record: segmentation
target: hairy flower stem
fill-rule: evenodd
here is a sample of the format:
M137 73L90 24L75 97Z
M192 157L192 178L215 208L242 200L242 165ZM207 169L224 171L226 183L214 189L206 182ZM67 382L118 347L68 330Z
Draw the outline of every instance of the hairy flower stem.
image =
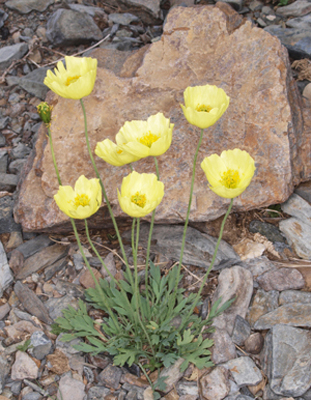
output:
M208 276L214 265L216 258L218 250L222 237L225 224L228 217L231 211L233 204L233 197L230 202L230 204L222 222L219 235L216 246L214 252L213 257L209 266L202 282L199 290L191 308L185 320L186 322L192 314L197 304L200 299L201 294L208 277ZM184 327L185 326L180 326L178 330L181 331Z
M135 297L136 309L138 320L149 344L150 348L154 357L155 353L155 352L153 347L148 333L142 321L141 316L142 315L143 317L143 311L140 296L138 284L138 275L137 260L138 248L139 238L140 224L140 220L139 218L135 219L134 217L132 227L132 248L134 264L135 287L134 295ZM136 234L136 241L135 238L135 227L136 221L137 219Z
M184 247L185 247L186 235L189 218L192 200L195 176L197 158L200 147L202 142L203 136L203 129L201 129L201 132L199 140L196 151L194 157L191 183L189 200L186 218L183 233L181 249L180 257L178 267L176 281L174 289L172 301L171 299L170 304L170 309L169 314L171 314L175 304L178 286L180 277L180 273L183 259Z
M157 210L153 210L152 215L149 231L146 259L145 276L145 287L146 299L148 311L148 315L150 315L149 293L149 288L148 290L149 282L149 275L148 277L149 269L149 259L150 253L151 241L154 223L155 215L155 211ZM158 180L159 180L159 171L157 159L158 158L154 157L156 172Z
M93 157L89 141L87 125L87 119L83 99L80 99L81 106L83 111L84 119L85 136L88 152L96 175L99 180L107 207L114 226L115 231L117 235L122 254L128 273L131 285L134 290L134 284L132 276L124 248L120 233L114 216L112 210L110 203L105 190L104 185L101 178Z
M152 382L150 378L146 372L145 368L143 366L139 361L138 364L138 365L142 371L150 385L154 393L154 391L155 391L153 382Z
M56 161L54 150L52 139L50 127L48 125L47 129L48 131L48 135L50 147L52 157L54 166L58 181L59 185L62 185L61 182L60 176Z
M114 323L117 329L119 327L118 323L108 303L107 302L105 295L102 290L97 279L96 278L85 256L80 240L74 219L70 218L74 232L79 248L80 251L85 263L94 281L96 288L104 303L107 309L109 314L113 320ZM53 145L51 133L49 126L48 128L48 132L49 140L51 151L54 167L60 187L62 184L58 168L56 161Z
M97 291L101 297L102 301L114 323L116 328L118 329L120 334L120 328L117 320L114 313L109 305L105 295L101 288L99 283L95 276L83 250L75 222L72 218L70 218L74 232L78 245L80 252L87 267L91 275L96 287Z
M93 243L90 237L89 232L87 221L87 219L85 219L85 229L87 238L92 249L103 266L105 270L109 276L112 280L119 288L122 293L125 300L128 304L129 310L129 312L131 312L133 319L135 316L130 303L127 295L125 291L119 283L111 273L104 262ZM124 324L125 326L126 324L126 320L122 315L118 315L122 320Z

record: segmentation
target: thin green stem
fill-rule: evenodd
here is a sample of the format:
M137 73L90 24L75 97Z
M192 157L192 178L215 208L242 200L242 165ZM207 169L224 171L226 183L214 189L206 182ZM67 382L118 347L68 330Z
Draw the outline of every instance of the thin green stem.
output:
M91 275L98 293L100 296L108 312L114 323L116 328L120 331L119 325L117 320L113 312L99 283L95 276L83 250L79 236L74 219L70 218L74 232L78 245L80 252L87 267Z
M48 135L50 147L52 157L54 166L58 181L59 185L62 185L59 172L56 161L54 150L53 144L52 140L51 131L49 127L47 127L48 133Z
M131 282L132 288L134 284L131 272L129 266L126 254L124 248L120 233L114 216L112 210L110 203L105 190L104 185L101 178L93 157L89 141L87 125L87 120L86 113L83 101L83 99L79 99L82 107L84 118L85 137L89 155L95 172L97 177L99 180L102 190L105 201L108 208L109 213L112 220L115 231L117 235L120 247L125 264L128 271L129 278Z
M134 171L134 169L131 163L128 164L131 170L132 173Z
M148 315L150 315L149 293L149 262L151 243L152 235L154 224L155 214L156 210L153 210L152 215L149 231L148 241L147 246L146 263L145 272L145 287L146 299L148 311ZM157 159L155 156L154 158L156 173L158 179L159 181L159 171Z
M222 237L225 224L228 217L231 211L233 204L233 199L231 199L230 204L222 222L219 235L217 242L211 262L209 266L202 282L199 290L193 303L192 307L187 316L185 320L186 322L192 314L200 298L202 291L207 280L208 276L214 265L216 258L218 250ZM178 331L182 330L184 326L180 326Z
M138 279L137 258L139 238L140 224L140 220L141 219L137 218L137 221L133 220L132 229L132 247L134 263L135 290L134 294L135 298L136 308L138 319L139 322L151 349L153 356L155 355L155 352L148 333L143 323L141 318L141 314L143 314L142 307L139 290L138 283ZM137 222L136 229L136 241L135 238L135 222Z
M172 300L170 304L170 309L169 313L171 313L173 308L175 304L178 286L179 282L181 267L182 264L185 245L187 228L188 224L191 207L192 201L194 184L196 167L197 158L200 147L202 142L203 136L203 129L201 129L201 132L199 140L196 151L194 157L191 183L189 200L186 218L183 233L181 249L180 257L178 267L176 281Z
M155 166L156 170L156 174L159 181L159 171L157 158L154 156Z
M151 380L146 372L144 368L140 362L138 362L138 365L142 371L150 385L153 391L154 391L154 386Z

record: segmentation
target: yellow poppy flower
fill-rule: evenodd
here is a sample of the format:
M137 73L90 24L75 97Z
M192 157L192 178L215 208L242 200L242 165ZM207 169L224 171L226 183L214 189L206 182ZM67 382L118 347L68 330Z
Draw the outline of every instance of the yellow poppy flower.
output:
M89 95L93 89L96 77L97 67L97 59L84 57L80 58L81 57L65 56L66 68L64 66L62 61L58 62L53 74L49 69L43 83L50 88L54 92L64 98L79 99Z
M172 138L172 132L174 125L170 123L170 119L168 119L161 113L157 113L156 115L152 115L146 121L136 120L125 123L116 136L116 141L119 148L127 153L129 153L136 157L141 158L152 156L157 156L161 155L167 151L171 144Z
M203 129L213 125L223 114L228 107L230 98L226 94L223 89L213 85L207 85L203 86L187 87L184 93L184 98L185 106L181 104L185 117L189 123Z
M74 190L71 186L60 186L58 191L54 198L59 208L69 217L77 219L86 219L98 211L102 201L102 193L99 181L99 179L94 178L89 180L83 175L77 179Z
M101 158L108 163L114 166L121 166L139 160L139 157L136 157L131 154L126 152L122 150L114 143L110 139L106 139L103 141L97 143L95 150L96 155Z
M234 198L238 196L249 186L255 171L255 166L254 159L245 151L238 149L223 151L220 156L214 154L209 157L206 157L201 164L201 167L205 173L206 177L210 184L210 189L221 197L228 198Z
M145 174L147 173L140 174L134 171L127 176L123 178L121 189L121 194L118 189L118 198L121 209L130 216L134 218L138 218L143 217L152 212L160 203L164 195L164 184L158 180L156 174Z

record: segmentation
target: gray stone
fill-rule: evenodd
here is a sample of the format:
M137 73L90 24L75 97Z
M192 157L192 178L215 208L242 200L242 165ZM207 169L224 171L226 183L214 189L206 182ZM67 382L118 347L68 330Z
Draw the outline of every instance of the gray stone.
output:
M250 232L255 233L259 233L264 236L270 241L274 243L275 242L285 242L286 240L285 238L279 230L275 225L257 220L255 220L250 222L249 228Z
M296 0L295 2L289 5L284 6L277 9L277 14L278 14L284 17L300 17L304 15L309 14L311 11L311 5L309 1L305 0Z
M252 334L246 339L244 344L245 348L245 351L252 354L259 354L263 347L264 341L263 337L259 332L255 332L257 333Z
M220 1L230 4L230 5L234 10L238 12L242 10L244 5L244 4L243 0L217 0Z
M30 313L35 316L41 321L46 322L44 323L50 324L53 322L49 316L47 310L45 306L42 302L36 295L34 291L30 290L27 286L23 284L19 281L17 281L14 287L14 291L16 295L23 305L26 310Z
M13 281L13 276L8 264L6 254L3 246L1 240L0 242L0 297L2 297L4 291Z
M281 230L286 236L288 242L293 248L299 257L306 259L311 259L311 233L310 224L306 223L299 219L294 217L284 220L280 221L279 226Z
M46 95L49 90L49 88L45 85L43 83L45 77L47 72L50 68L44 67L43 68L39 68L29 73L25 76L21 77L18 83L20 87L21 87L29 93L41 99L41 100L45 100Z
M0 173L0 191L4 191L11 192L15 191L15 189L18 183L19 179L17 175L10 174Z
M79 297L83 297L84 293L84 290L80 287L82 286L60 279L58 279L56 284L56 288L59 293L63 295L67 294L79 298Z
M27 258L49 246L53 244L54 242L50 240L50 239L47 235L43 234L41 234L32 239L27 241L18 247L17 250L21 252L25 258Z
M276 290L281 291L289 289L301 289L305 286L305 282L303 277L301 273L297 269L287 268L279 268L281 269L271 270L258 277L256 280L259 284L263 290L267 291Z
M286 26L291 27L289 28L294 28L311 29L311 14L307 14L306 16L289 19L286 22Z
M293 303L289 303L291 304L286 304L269 313L262 316L256 321L254 325L254 329L259 330L265 330L270 328L277 324L284 324L297 327L302 327L311 328L311 304Z
M229 300L236 298L232 305L219 316L214 319L213 325L221 329L226 329L230 336L233 330L235 318L239 315L244 318L246 314L253 292L253 280L251 272L239 266L235 266L231 268L222 270L218 278L218 286L213 296L212 304L214 304L220 297L221 299L220 306Z
M311 181L307 181L309 182L304 182L298 185L295 189L294 193L295 193L305 200L310 204L311 202Z
M147 24L154 24L162 22L162 14L160 4L161 6L161 0L108 0L104 3L111 5L116 9L121 12L131 12L140 18L141 21Z
M10 157L13 159L21 159L25 158L30 154L31 150L31 149L20 142L17 146L13 148L10 154Z
M15 383L14 381L10 388L12 393L14 394L12 395L18 396L20 394L22 386L22 381L16 381Z
M258 276L259 276L268 271L276 269L275 265L266 257L262 256L260 257L249 259L247 259L243 261L243 267L244 267L251 271L251 272L255 281Z
M180 379L182 378L183 374L180 370L180 367L185 360L183 358L179 358L174 364L167 368L165 368L161 371L160 376L161 377L167 376L166 380L165 378L166 387L164 391L165 394L171 391Z
M293 193L286 202L281 205L282 211L290 215L299 219L305 223L310 225L311 227L311 205L305 200L297 194Z
M282 305L290 303L302 303L306 304L311 303L311 293L309 292L305 292L293 290L285 290L280 294L279 299L279 304Z
M10 123L11 119L8 115L7 117L1 118L0 119L0 130L2 130L6 128L9 123Z
M78 11L63 9L59 9L48 19L46 35L49 41L56 45L74 45L84 43L88 43L95 40L97 41L103 38L102 33L93 20L88 14L78 12Z
M188 227L186 236L185 249L183 259L183 263L202 267L207 269L211 262L217 240L217 238L202 233L192 227ZM183 226L173 225L155 225L152 234L151 251L157 253L161 254L172 260L179 261L180 252L180 248L182 240L183 230ZM239 256L237 255L229 244L222 240L220 244L216 258L215 265L219 264L221 261L230 259L239 260ZM142 224L140 232L140 245L147 248L147 244L150 224ZM127 231L122 234L122 237L126 242L131 243L131 231Z
M110 394L110 389L106 388L105 386L101 386L97 385L90 388L87 395L87 400L104 400L106 396Z
M82 4L68 4L70 8L71 9L79 12L86 13L92 17L97 17L95 16L101 17L101 23L102 21L102 20L107 18L107 14L105 12L103 8L98 7L86 6Z
M279 25L272 25L267 27L263 29L271 34L271 35L276 36L287 49L290 56L294 58L305 57L311 57L311 45L310 41L311 37L311 32L309 29L297 28L283 28Z
M5 173L7 172L8 158L8 154L6 150L0 150L0 173Z
M27 14L34 10L37 11L42 12L46 10L51 4L54 4L54 0L10 0L5 3L5 4L8 8L19 12L22 14Z
M110 364L99 374L98 378L99 382L105 384L105 385L114 389L118 389L118 388L120 384L120 380L122 375L122 371L121 369Z
M260 289L257 292L253 300L252 306L248 311L246 319L253 327L255 323L261 316L266 314L273 310L274 310L278 307L278 303L279 293L276 291L265 292L265 291Z
M77 271L81 271L84 267L85 266L83 258L81 254L79 253L75 253L73 256L73 261L75 268Z
M216 367L212 372L203 376L200 381L202 397L207 400L221 400L228 395L230 391L229 376L228 371L223 367Z
M179 396L184 396L188 395L193 396L198 399L199 395L197 382L193 381L182 380L178 382L177 387L177 392Z
M114 256L112 252L111 252L103 260L109 272L114 276L116 275L117 271L114 259ZM103 266L101 266L101 274L108 280L110 280L110 277Z
M215 365L221 364L237 357L235 345L233 343L231 338L228 333L226 329L220 329L216 328L214 333L212 334L212 338L214 342L214 345L211 350L212 354L211 358Z
M259 384L262 380L262 375L260 371L256 365L250 357L241 357L231 360L223 365L230 370L232 376L239 387L250 385L255 385Z
M22 397L22 400L39 400L43 399L43 398L40 393L36 392L31 392L29 393L28 393Z
M20 231L20 225L15 223L14 219L13 218L13 211L14 201L12 197L13 196L5 196L0 198L0 234L13 232L14 231Z
M10 312L11 308L9 304L10 303L6 303L0 306L0 321L4 319L6 315Z
M33 273L41 270L53 264L57 261L62 259L67 256L68 251L70 246L64 246L57 244L45 248L39 252L27 258L24 263L23 268L19 272L16 279L24 279L28 276ZM19 248L16 249L19 250Z
M251 11L257 11L262 9L263 7L263 3L261 1L257 0L254 0L250 2L249 7Z
M11 376L12 380L22 380L26 378L33 379L37 379L38 377L39 369L36 363L31 359L27 353L21 351L17 351L15 361L12 367Z
M284 325L277 325L272 328L272 332L270 340L270 345L266 346L269 348L268 357L270 368L267 372L270 383L270 386L274 393L288 397L295 397L302 396L309 388L311 384L311 336L309 331Z
M243 318L239 315L237 315L235 319L234 326L232 334L232 342L240 346L243 346L246 339L250 336L251 330L250 324Z
M124 14L118 13L110 13L108 18L109 20L116 24L125 25L129 25L133 22L135 22L139 21L139 18L136 16L132 14L128 13L122 13Z
M17 60L21 58L27 53L28 49L28 45L25 43L18 43L13 45L9 46L2 47L0 50L0 70L4 70L11 65L12 61Z
M33 347L29 350L31 355L37 359L39 360L43 360L45 356L49 354L52 348L52 341L41 331L35 331L31 336L31 344Z
M8 171L9 173L19 175L21 172L27 160L25 159L18 159L13 161L9 164Z
M0 147L4 147L6 143L6 139L5 138L2 134L1 132L0 134Z
M0 395L3 391L4 385L5 385L5 381L7 376L10 371L10 367L7 361L4 357L5 356L0 355Z
M45 305L49 313L50 317L54 320L59 317L62 317L62 311L70 305L77 309L78 307L78 300L72 296L71 295L67 295L60 298L50 298L50 299L46 301Z
M85 393L84 388L85 390L85 385L80 381L73 378L67 375L66 375L61 378L59 382L59 386L57 394L57 399L60 400L72 400L73 398L76 400L84 400Z

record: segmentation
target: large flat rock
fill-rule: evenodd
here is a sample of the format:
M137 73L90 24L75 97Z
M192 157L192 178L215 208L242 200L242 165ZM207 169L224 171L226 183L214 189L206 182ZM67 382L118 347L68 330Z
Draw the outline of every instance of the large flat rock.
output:
M118 75L109 69L99 68L93 92L85 100L91 146L93 150L97 142L107 138L113 139L125 121L144 118L161 111L175 124L172 145L167 153L158 158L161 178L165 185L165 196L156 213L156 222L167 223L180 223L185 218L189 195L193 156L199 137L199 129L192 126L185 119L179 104L183 101L183 92L187 86L212 84L222 87L231 99L229 107L221 119L212 127L206 130L199 155L190 221L205 221L214 220L226 212L229 201L221 198L208 189L207 182L199 164L206 156L238 147L249 152L255 160L257 169L251 185L234 203L234 211L244 211L284 202L292 192L294 185L309 178L311 170L307 151L310 146L308 135L311 124L310 113L302 103L297 87L291 75L287 51L277 38L247 22L239 27L232 15L227 16L225 7L221 10L216 6L174 7L168 15L161 40L150 45L136 62L137 68L136 73ZM27 231L64 230L70 227L67 217L59 211L53 199L58 187L44 126L40 131L35 151L28 164L28 174L24 177L15 209L15 218ZM51 93L47 97L54 106L51 130L58 164L63 183L72 185L82 173L90 178L95 176L89 160L85 143L83 115L79 101L61 98ZM118 205L116 188L120 186L123 177L130 172L129 166L113 167L95 157L116 217L124 216ZM134 167L139 172L155 172L153 158L147 158L136 163ZM96 214L94 221L99 227L109 223L105 209Z

